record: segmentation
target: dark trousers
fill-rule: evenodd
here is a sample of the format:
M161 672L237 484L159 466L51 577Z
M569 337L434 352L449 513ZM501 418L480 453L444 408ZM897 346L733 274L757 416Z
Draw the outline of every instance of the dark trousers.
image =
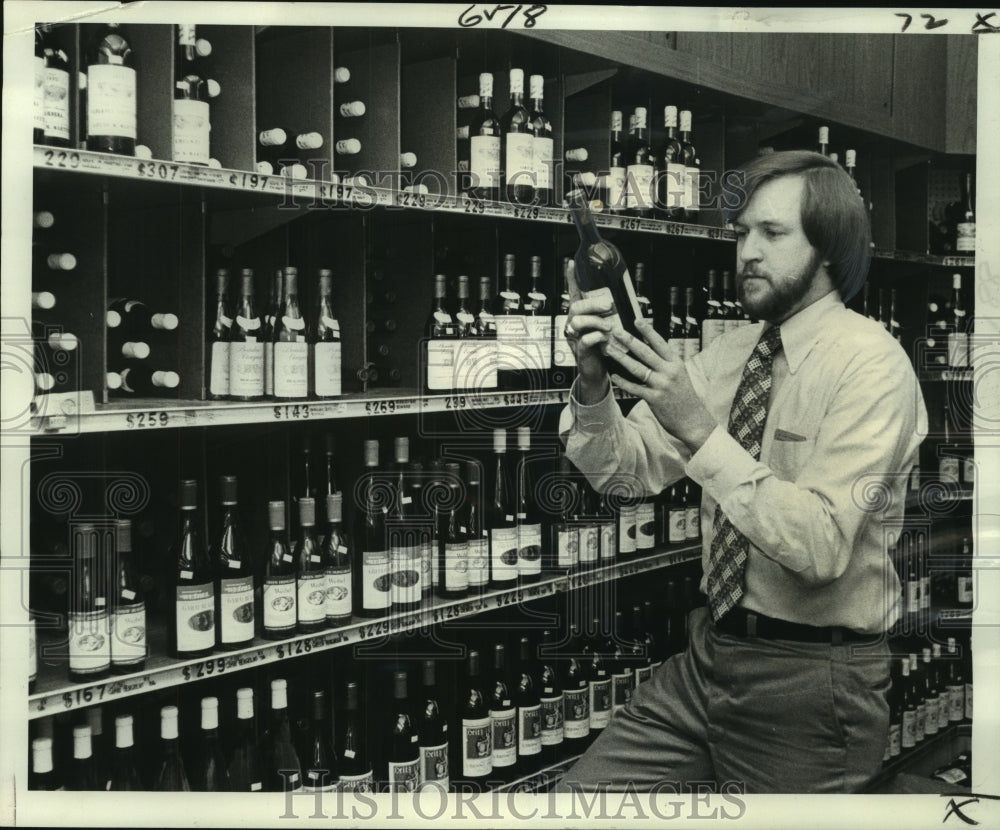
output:
M879 771L888 735L889 649L884 641L832 645L734 636L717 630L702 607L693 611L689 620L691 639L687 650L670 658L634 692L632 699L560 781L559 791L633 788L641 793L673 781L685 789L697 782L713 782L719 787L741 785L746 793L843 793L859 791Z

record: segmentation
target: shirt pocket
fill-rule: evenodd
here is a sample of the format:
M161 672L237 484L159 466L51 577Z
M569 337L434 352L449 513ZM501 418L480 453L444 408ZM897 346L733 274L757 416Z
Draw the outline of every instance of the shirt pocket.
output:
M815 448L815 435L804 435L800 432L778 428L772 437L767 462L766 462L777 478L794 483L810 458Z

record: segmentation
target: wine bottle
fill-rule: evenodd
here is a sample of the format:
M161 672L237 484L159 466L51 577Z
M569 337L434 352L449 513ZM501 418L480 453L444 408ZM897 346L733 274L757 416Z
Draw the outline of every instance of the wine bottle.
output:
M489 276L482 276L479 282L479 300L475 316L475 335L478 341L473 361L475 382L474 386L477 391L491 391L498 388L498 332L491 300L492 295Z
M419 770L419 787L434 786L447 793L449 787L449 745L448 724L440 706L440 696L436 680L436 667L433 659L422 660L422 685L420 697L422 709L418 724Z
M426 346L426 391L433 393L452 390L456 385L456 358L458 330L455 321L446 306L447 286L447 278L443 273L434 276L434 294L430 313L425 326Z
M378 440L365 440L364 445L364 464L366 469L365 500L361 511L358 538L361 542L361 555L359 565L355 570L355 583L356 613L366 617L384 616L391 610L389 559L385 518L385 507L382 502L384 485L378 475Z
M78 725L73 728L73 749L72 760L67 776L66 789L74 791L86 791L99 789L92 756L91 727L87 725Z
M107 790L110 779L110 755L104 735L103 724L103 708L98 705L86 708L87 721L91 731L92 760L95 778L97 782L97 790Z
M539 696L540 708L540 739L542 747L542 760L547 765L555 762L562 754L564 735L564 699L555 648L555 635L553 631L545 630L542 634L542 639L539 651L539 658L535 664L535 685Z
M234 400L247 401L261 399L264 394L264 345L261 319L258 313L254 297L254 274L252 269L244 268L241 272L240 298L233 323L229 329L229 397Z
M435 518L432 511L428 510L423 494L425 485L423 464L418 459L410 462L406 476L410 501L409 506L416 520L413 524L419 551L421 603L431 599L436 583L437 542L435 537L436 529Z
M598 616L591 620L591 635L584 647L590 659L586 667L588 682L590 718L589 725L590 732L588 740L593 741L610 722L612 709L613 691L612 685L613 681L611 668L608 662L608 638L602 634L602 621Z
M323 559L326 569L327 581L325 611L327 626L338 626L348 623L353 613L352 566L353 546L342 520L342 504L343 498L341 493L329 493L326 497L326 505L328 525L322 548Z
M350 681L346 684L344 710L340 720L336 750L339 774L338 789L345 792L372 792L374 788L374 778L372 766L369 758L364 719L361 712L359 685L356 681Z
M135 154L137 115L135 53L125 29L119 23L102 23L97 26L92 34L85 52L86 70L86 150L131 155Z
M640 556L647 555L653 551L656 545L657 538L656 517L656 496L647 495L638 498L635 508L635 553Z
M739 316L733 294L734 289L732 272L725 268L722 273L723 293L722 292L723 329L723 333L734 330L739 327L740 323Z
M118 374L120 382L118 390L123 396L132 395L149 397L162 395L165 390L176 389L180 382L180 377L175 371L159 370L154 370L147 366L140 364L131 364L123 367Z
M578 545L578 565L580 569L587 569L595 567L599 564L600 556L600 530L598 497L583 476L576 475L574 481L577 497L578 510L575 523L578 531L579 540Z
M960 451L958 449L952 435L955 429L955 425L952 419L952 413L950 404L946 398L943 404L942 413L943 439L938 448L938 480L944 483L958 485L959 483L960 468L958 455Z
M213 569L201 536L202 521L198 510L198 486L195 480L183 480L180 484L180 522L177 549L170 631L170 652L172 656L184 659L206 656L211 653L216 641L216 629Z
M326 627L327 570L320 545L315 533L315 499L308 497L298 499L300 535L295 547L294 556L297 563L297 612L299 633L312 633Z
M493 433L494 457L494 478L488 515L488 524L490 548L490 588L510 588L516 585L518 574L518 536L513 495L511 491L506 456L507 435L505 429L495 429Z
M690 110L682 110L679 115L680 123L680 141L682 149L682 159L685 169L684 221L690 223L697 223L700 212L700 165L697 156L697 151L691 140L692 115Z
M568 573L576 570L579 562L579 528L572 520L575 503L576 491L571 479L572 472L569 460L564 454L560 454L558 463L559 481L555 484L553 493L556 503L555 517L550 526L549 560L545 571L550 574Z
M260 336L264 343L264 395L271 398L274 393L274 326L279 308L279 304L283 295L283 282L284 274L282 269L276 269L269 284L268 304L266 312L263 318Z
M29 789L37 791L60 791L65 788L54 768L53 757L53 737L38 737L32 740L32 768L29 783Z
M976 245L975 190L975 176L972 171L967 170L962 173L960 180L961 194L961 202L956 224L956 238L955 251L959 254L974 254Z
M590 688L588 683L587 668L583 660L579 630L576 624L571 625L571 640L567 646L567 652L561 659L561 682L564 698L564 752L568 755L578 755L589 744L590 722Z
M216 591L217 646L229 650L245 647L253 643L255 627L253 563L245 540L237 504L237 480L235 476L222 476L220 480L221 500L221 524L214 555L217 576Z
M598 501L597 518L599 541L599 565L603 566L614 563L617 558L616 528L617 524L614 510L606 493L600 493Z
M415 519L417 507L414 503L410 488L409 465L409 439L403 435L394 439L394 462L392 470L392 500L386 523L388 538L391 607L396 611L409 612L419 608L423 597L421 552L419 534Z
M524 69L514 68L509 71L510 91L510 105L502 117L500 124L501 146L501 186L506 200L520 204L530 204L534 194L532 183L534 175L533 145L534 141L530 116L524 105Z
M133 730L133 715L120 715L115 718L115 746L111 759L111 774L107 789L111 791L136 791L141 789L137 767L137 760L135 756Z
M501 187L501 125L493 110L493 73L480 73L479 78L479 106L469 126L470 141L469 194L472 198L495 200L499 198Z
M687 505L684 480L682 479L672 483L665 491L667 496L664 506L663 521L663 528L660 539L663 544L672 545L684 544L687 539Z
M652 217L655 198L655 186L654 181L655 171L649 145L646 118L647 114L645 107L637 107L635 111L636 120L635 131L627 147L627 173L626 206L627 212L631 215L643 218Z
M671 105L664 108L665 142L660 152L659 184L657 191L660 211L662 218L673 221L685 221L686 185L687 180L683 146L677 135L678 117L677 107Z
M492 735L492 778L501 781L509 781L514 777L517 759L517 713L513 699L511 683L507 668L505 648L503 644L495 644L493 648L493 670L486 690L488 702Z
M952 320L947 332L948 364L950 368L965 368L969 365L968 352L968 338L966 316L962 295L962 277L960 273L953 273L952 284L951 308Z
M890 334L897 342L901 341L901 327L898 321L897 306L897 289L891 289L890 294L889 314L888 316L889 324L888 329Z
M129 673L143 670L148 652L147 641L146 611L143 593L134 568L132 545L132 524L130 520L122 519L115 522L116 550L117 560L114 567L115 581L112 592L111 625L111 669L116 673Z
M709 269L707 278L708 284L705 315L701 325L701 350L705 349L718 337L725 331L725 322L722 301L719 291L717 271L713 269Z
M495 305L499 311L495 319L497 334L498 356L498 386L502 389L524 389L530 382L529 366L530 354L525 347L528 336L528 323L522 305L521 296L516 288L516 258L514 254L505 254L503 264L503 288L500 292Z
M262 791L264 773L255 733L254 720L253 688L246 687L237 690L237 710L236 733L233 749L229 759L228 768L231 790L239 792L250 792Z
M548 372L551 367L551 349L553 318L547 304L547 298L542 289L542 262L540 256L532 256L530 260L531 270L531 286L524 305L527 341L526 345L527 381L530 389L544 389Z
M529 90L531 102L531 109L529 120L532 137L533 178L534 194L537 204L545 206L553 204L554 198L554 167L553 134L551 122L543 111L544 89L544 75L531 75L529 79Z
M68 617L69 679L74 682L93 682L107 676L111 662L111 631L106 596L107 587L101 563L98 532L93 524L81 524L73 528L73 540L75 572Z
M332 272L328 269L320 269L318 278L319 286L317 306L311 334L309 339L313 350L313 390L316 396L321 398L338 396L342 393L341 374L341 341L340 324L334 313L332 301Z
M634 321L642 315L624 258L618 248L601 238L588 203L580 191L575 191L569 195L569 205L581 242L574 259L576 280L584 298L598 298L611 302L612 307L608 315L613 325L620 326L633 335L639 337Z
M526 774L532 771L540 759L542 751L542 734L541 703L536 682L537 673L531 640L526 636L522 636L519 641L519 658L512 676L512 687L511 691L516 712L517 754L517 767L520 774Z
M70 69L67 54L55 40L52 24L42 23L36 27L35 124L34 143L58 147L69 147L71 142L70 87ZM39 67L42 73L39 79Z
M223 399L229 396L229 378L230 360L229 353L231 336L232 316L228 298L229 280L228 270L220 267L216 274L216 309L214 322L208 333L208 347L210 367L208 373L208 398L213 399Z
M606 190L604 201L606 209L612 213L622 213L626 208L627 162L625 142L622 137L622 114L620 110L615 110L611 112L610 134L609 169L605 178Z
M653 314L652 304L646 293L645 288L645 263L641 262L637 262L635 266L635 283L636 299L641 312L641 316L645 319L653 319Z
M225 792L231 789L229 775L218 731L219 722L218 707L218 697L201 698L201 714L199 743L198 750L194 757L195 761L190 777L191 790L197 792Z
M923 686L922 691L926 706L925 729L925 735L929 737L937 734L940 727L941 700L936 677L936 671L931 659L931 648L922 648L922 668L921 673Z
M633 668L634 672L634 681L636 686L649 679L652 675L656 642L646 626L643 617L641 605L633 605L631 611L631 639L635 646L635 651L637 658Z
M961 722L965 717L965 682L962 670L961 662L958 655L955 637L948 637L947 642L948 649L947 666L944 681L946 692L948 715L948 722L952 724Z
M634 668L640 663L641 657L638 647L631 639L624 612L616 609L614 616L614 624L612 636L609 642L609 671L612 682L612 702L611 717L614 718L624 707L630 703L635 686Z
M288 713L287 696L287 681L281 678L270 681L271 703L269 731L269 740L266 755L264 778L264 790L271 792L295 792L301 790L302 782L300 761L292 739Z
M460 740L453 744L456 757L455 767L461 770L462 780L483 788L492 771L492 734L490 712L481 676L480 652L472 648L467 655L464 676L457 695L458 706L457 718L460 729Z
M683 357L685 361L689 361L701 351L701 327L698 321L693 287L686 287L685 292L685 312L682 336L683 336Z
M537 582L541 576L543 552L541 519L530 466L530 454L531 436L529 427L523 426L517 429L517 439L519 455L516 465L517 475L516 502L517 512L518 556L517 569L520 582L526 584Z
M160 711L160 759L155 779L154 789L158 791L191 791L182 758L178 733L178 708L174 706L163 706Z
M257 172L266 175L278 174L299 179L308 177L308 169L299 161L297 151L309 151L321 148L323 144L323 136L317 132L310 132L295 134L290 130L278 126L258 131L258 148L256 168ZM338 142L338 146L348 142L357 140L350 139Z
M395 671L392 678L393 692L390 707L386 721L386 742L384 751L385 765L379 772L380 780L386 783L388 792L414 792L419 782L420 767L419 735L413 723L412 710L408 695L407 673L403 671Z
M189 24L179 24L177 28L177 46L172 117L172 159L176 162L203 165L208 165L210 156L210 110L208 100L219 93L218 83L206 77L199 58L207 56L211 49L208 41L196 39L196 26Z
M337 758L331 745L331 730L328 721L328 710L326 692L318 689L312 691L311 719L309 723L306 754L302 760L303 778L303 790L310 792L322 791L326 792L336 789L338 773Z
M481 476L479 462L471 461L466 463L466 477L467 491L464 508L464 518L467 535L467 572L469 594L475 596L482 592L488 584L489 580L490 547L488 529L484 526L481 507Z
M463 598L467 595L469 585L468 562L468 530L464 522L463 509L465 505L462 497L464 488L459 464L455 462L447 462L444 467L446 484L449 490L448 509L441 512L439 529L440 547L438 553L438 574L437 585L439 596L450 599Z
M295 560L288 546L286 534L285 501L275 500L268 503L270 536L267 546L265 572L262 594L263 616L263 637L270 639L283 639L294 634L297 624L297 585Z
M573 271L573 262L571 258L564 256L562 275L562 292L560 296L559 312L552 319L552 345L551 368L549 378L550 388L566 388L571 385L576 364L575 353L572 344L562 335L568 320L568 312L570 303L569 284L569 276Z
M920 669L916 653L909 653L910 667L910 677L915 701L917 705L915 727L915 739L918 744L924 741L926 737L926 723L927 705L924 693L923 673Z
M46 24L36 24L34 28L34 50L33 65L34 75L32 116L33 120L33 144L44 144L45 132L45 69L46 65L45 46L45 40L48 34L45 30ZM67 104L68 102L68 84L67 86Z
M461 274L457 280L457 303L454 318L456 335L458 342L454 343L454 373L453 386L454 390L469 391L476 391L482 369L478 364L480 357L480 343L476 330L476 319L470 308L469 277Z
M298 268L286 267L284 271L283 287L284 297L275 320L272 338L274 345L273 353L274 367L274 398L280 400L303 400L308 397L309 387L309 348L305 321L298 306Z

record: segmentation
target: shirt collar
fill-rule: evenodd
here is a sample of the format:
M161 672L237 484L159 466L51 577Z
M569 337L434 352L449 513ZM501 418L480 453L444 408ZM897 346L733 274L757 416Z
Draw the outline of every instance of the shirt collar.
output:
M814 345L825 328L822 321L829 315L845 308L836 288L780 324L782 348L791 373L795 373Z

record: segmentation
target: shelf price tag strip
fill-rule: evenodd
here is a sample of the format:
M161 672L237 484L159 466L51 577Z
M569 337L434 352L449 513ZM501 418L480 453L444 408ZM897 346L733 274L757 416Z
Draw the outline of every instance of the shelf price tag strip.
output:
M655 554L643 559L604 567L580 574L546 580L525 588L486 592L474 599L439 602L432 607L401 616L354 623L343 628L314 635L298 637L275 643L259 643L246 651L189 662L176 662L129 677L37 693L29 697L29 717L34 718L55 712L81 708L94 704L144 693L155 688L166 688L233 671L239 671L318 651L359 643L393 634L404 633L450 620L473 616L481 612L526 600L531 600L605 581L670 566L698 558L701 550L700 545Z

